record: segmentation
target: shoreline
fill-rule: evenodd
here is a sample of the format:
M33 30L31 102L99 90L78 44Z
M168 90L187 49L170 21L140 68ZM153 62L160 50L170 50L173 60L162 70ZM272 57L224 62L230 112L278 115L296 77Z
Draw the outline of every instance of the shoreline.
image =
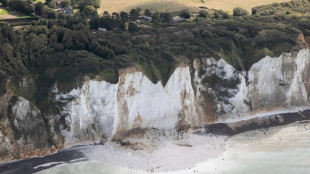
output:
M112 165L121 166L134 169L135 170L141 169L148 172L156 171L157 172L170 172L178 170L182 168L189 168L204 161L214 160L224 154L226 149L221 149L231 138L247 132L256 130L274 128L279 126L283 126L304 121L310 120L310 109L305 110L292 113L285 113L253 118L248 120L244 120L231 123L217 123L205 126L204 130L194 132L186 138L179 140L174 140L173 137L168 138L166 136L161 142L157 142L158 144L162 144L148 150L136 151L109 142L104 145L92 145L78 146L60 150L56 153L45 156L26 159L0 164L0 173L8 174L21 173L28 174L37 172L61 165L66 164L96 160L106 162L112 159L115 161ZM176 156L172 159L168 159L164 162L169 165L161 164L156 170L149 166L155 166L156 160L161 161L165 160L164 155ZM192 154L198 154L200 158L185 159ZM182 158L188 165L174 162L179 158ZM140 160L145 160L144 164L135 166L134 159L137 163ZM204 147L208 152L204 154L200 152ZM179 155L183 153L186 153L182 157ZM134 160L125 161L131 158ZM103 155L110 154L110 156L105 156ZM189 150L190 154L185 152ZM153 160L147 158L154 158ZM146 142L148 145L150 142Z

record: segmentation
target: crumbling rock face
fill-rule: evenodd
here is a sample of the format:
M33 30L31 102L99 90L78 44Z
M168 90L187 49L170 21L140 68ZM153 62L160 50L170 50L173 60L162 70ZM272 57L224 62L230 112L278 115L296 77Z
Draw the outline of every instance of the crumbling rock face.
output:
M0 97L0 158L7 160L46 153L51 151L52 144L57 148L63 148L75 145L99 143L114 139L124 145L137 150L150 146L145 142L141 142L139 136L149 136L160 137L161 130L179 130L192 127L200 127L208 123L220 122L225 119L246 118L254 113L283 109L292 109L298 107L309 107L310 87L310 53L308 49L304 49L294 54L284 53L276 58L266 57L254 64L248 72L241 72L236 70L222 59L206 58L195 60L191 66L178 66L164 87L161 82L152 83L144 74L133 68L119 71L119 83L113 84L101 80L90 80L86 77L83 85L64 94L56 85L51 90L50 103L58 112L52 113L41 113L32 103L21 97L17 97L8 93Z
M274 58L267 56L254 64L248 72L238 72L223 60L216 60L212 58L199 60L194 61L194 81L193 85L196 90L196 95L200 104L199 106L206 112L211 111L212 114L205 114L209 117L213 117L215 121L243 117L260 112L284 109L289 109L297 107L310 107L309 98L310 68L310 53L308 49L303 49L297 53L283 53L281 56Z
M159 82L155 85L145 76L139 71L135 70L120 72L119 83L115 84L111 84L104 81L93 81L95 80L86 81L81 88L75 89L68 93L64 94L55 89L55 103L64 103L64 106L60 107L61 113L55 117L60 121L63 120L59 128L65 141L65 147L77 144L99 143L119 132L123 131L127 131L134 128L145 128L172 129L180 127L184 125L200 125L200 115L197 113L194 92L191 83L191 78L188 67L178 67L168 81L165 87Z
M86 80L83 86L65 94L60 92L55 88L55 103L63 103L60 114L55 117L62 122L60 126L54 128L59 129L64 139L65 147L77 144L99 143L112 137L117 133L137 128L175 129L186 125L193 126L199 126L227 119L233 119L241 117L245 118L249 115L260 112L298 107L309 107L310 54L308 49L304 49L295 54L283 54L276 58L265 57L258 62L247 72L240 72L236 70L222 59L206 58L193 61L193 72L186 66L177 68L164 87L160 82L154 84L140 72L133 68L120 71L119 83L111 84L104 81Z
M39 110L32 104L24 98L15 96L8 93L1 97L0 98L0 159L4 161L9 160L22 158L26 158L32 156L43 155L51 152L50 145L48 141L49 135L46 128L43 118Z
M249 98L251 102L252 110L266 110L276 108L288 108L302 106L309 106L310 61L310 54L308 49L304 49L299 52L296 57L292 56L291 54L287 54L283 53L280 57L276 58L267 57L263 59L257 63L253 65L249 73L249 84L248 88L249 92Z

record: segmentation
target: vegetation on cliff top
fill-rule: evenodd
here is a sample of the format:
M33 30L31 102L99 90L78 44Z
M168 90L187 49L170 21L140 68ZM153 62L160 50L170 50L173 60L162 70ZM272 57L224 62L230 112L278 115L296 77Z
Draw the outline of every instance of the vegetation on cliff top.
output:
M248 70L251 65L267 55L278 56L283 52L290 52L297 44L300 33L304 33L306 40L310 35L309 15L299 16L290 14L278 15L260 15L261 9L256 11L256 15L230 16L222 11L212 10L206 11L202 17L197 16L193 21L191 19L181 24L171 24L171 14L158 14L158 21L145 27L140 27L138 31L130 32L121 27L128 18L118 18L107 15L101 18L97 16L88 16L83 13L77 13L72 16L66 16L60 13L53 19L43 19L33 22L32 26L25 27L21 30L15 30L5 22L0 23L0 40L1 44L0 53L0 96L6 92L6 81L10 79L9 89L16 94L24 96L42 108L46 105L46 98L53 85L57 82L62 91L71 90L72 86L81 84L85 75L93 79L97 75L109 82L114 83L118 81L118 69L134 66L140 70L155 83L159 80L165 85L173 71L180 62L187 62L196 58L209 57L222 58L239 70ZM95 30L91 30L92 26L111 25L118 30L103 32ZM31 92L24 91L21 83L26 76L29 81L26 85ZM300 5L309 4L309 1L301 1ZM259 8L270 8L268 6Z

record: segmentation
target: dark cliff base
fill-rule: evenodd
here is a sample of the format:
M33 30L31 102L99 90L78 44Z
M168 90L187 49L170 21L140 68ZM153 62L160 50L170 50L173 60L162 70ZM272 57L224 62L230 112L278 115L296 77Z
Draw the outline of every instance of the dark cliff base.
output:
M264 129L272 127L286 125L292 123L298 122L299 121L310 120L310 109L301 111L297 112L291 113L286 113L254 118L249 120L245 120L229 123L218 123L206 125L204 126L204 130L195 132L195 134L203 135L204 134L222 135L231 136L248 131L260 129Z
M198 131L194 134L204 135L208 134L217 135L221 135L232 136L243 132L260 129L264 129L272 127L280 126L301 121L310 120L310 109L308 110L300 111L300 112L277 114L264 117L254 118L249 120L245 120L231 123L218 123L214 124L206 125L204 131ZM8 163L0 164L0 174L29 174L37 172L53 167L57 165L82 161L86 161L88 160L83 153L83 149L92 147L86 146L78 146L67 149L61 150L54 154L41 157L31 158L12 162Z

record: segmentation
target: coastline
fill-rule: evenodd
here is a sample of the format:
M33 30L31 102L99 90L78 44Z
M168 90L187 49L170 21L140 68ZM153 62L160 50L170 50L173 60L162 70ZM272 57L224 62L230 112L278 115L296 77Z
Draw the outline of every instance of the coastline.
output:
M267 138L287 127L291 127L301 123L308 124L306 120L310 120L310 110L305 110L293 113L286 113L254 118L247 120L239 121L231 123L218 123L206 126L206 129L186 135L182 139L172 135L170 136L157 137L155 145L153 144L154 140L144 139L141 140L146 147L142 150L133 150L122 146L115 142L108 142L103 145L95 145L79 146L61 150L57 153L41 157L32 158L0 164L0 173L10 174L13 173L33 173L37 172L44 173L69 165L78 164L82 161L88 163L96 162L102 164L110 164L107 166L122 166L125 171L140 172L167 172L172 173L176 171L180 172L183 170L188 172L193 170L203 164L212 164L214 160L220 161L226 153L233 145L232 141L238 137L247 136L250 141L257 141L261 139ZM270 133L270 129L275 131Z

